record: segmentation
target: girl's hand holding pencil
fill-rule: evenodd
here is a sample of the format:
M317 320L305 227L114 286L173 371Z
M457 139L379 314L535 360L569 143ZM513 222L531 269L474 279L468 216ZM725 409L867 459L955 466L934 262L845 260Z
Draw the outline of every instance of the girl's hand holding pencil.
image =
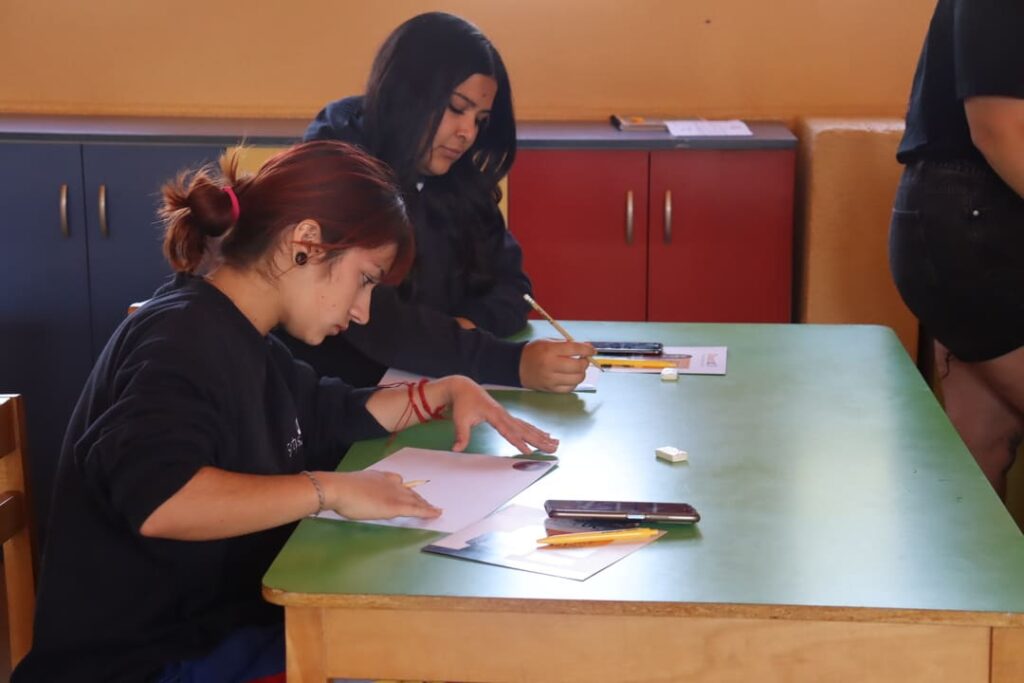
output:
M541 315L569 342L576 343L576 341L563 326L555 320L528 294L524 294L523 297L537 313ZM585 355L589 363L599 370L604 371L591 357L593 354L593 347L588 344L585 345L591 348L591 353Z
M602 370L591 357L597 352L591 344L578 342L557 322L527 293L522 297L541 315L547 319L564 338L566 342L559 342L552 340L534 340L525 347L520 364L520 376L522 384L526 388L563 393L572 391L585 378L587 362Z

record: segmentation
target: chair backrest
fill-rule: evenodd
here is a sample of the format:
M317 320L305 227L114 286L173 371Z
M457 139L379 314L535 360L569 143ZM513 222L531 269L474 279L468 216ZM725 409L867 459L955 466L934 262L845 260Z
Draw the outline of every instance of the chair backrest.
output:
M268 159L279 152L289 148L279 146L271 147L249 146L228 147L227 151L234 152L238 161L238 169L241 175L256 173ZM504 178L498 183L503 195L499 205L499 209L507 224L508 210L508 189L507 178Z
M892 207L902 168L895 156L904 128L903 120L894 118L808 118L799 120L797 130L800 143L798 229L796 305L798 322L880 324L894 329L911 357L916 359L919 340L919 323L902 301L888 267L888 233Z
M34 525L32 521L32 509L27 478L26 434L24 404L20 395L0 394L0 541L3 545L3 557L5 573L11 662L12 668L31 649L35 596Z

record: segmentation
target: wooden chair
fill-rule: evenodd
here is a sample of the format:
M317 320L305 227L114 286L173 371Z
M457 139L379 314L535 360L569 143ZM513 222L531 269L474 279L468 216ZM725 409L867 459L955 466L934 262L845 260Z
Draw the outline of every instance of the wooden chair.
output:
M35 597L34 528L26 468L27 457L25 449L26 435L24 405L20 395L0 394L0 540L3 544L3 559L5 572L11 664L13 668L31 648Z

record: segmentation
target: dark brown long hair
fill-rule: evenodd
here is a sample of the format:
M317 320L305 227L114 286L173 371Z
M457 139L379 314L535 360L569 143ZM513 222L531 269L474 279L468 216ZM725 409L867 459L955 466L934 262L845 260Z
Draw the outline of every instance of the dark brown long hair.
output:
M369 249L395 243L398 252L386 280L393 283L401 281L413 260L413 235L401 193L387 165L355 147L338 141L313 141L294 146L270 158L254 176L239 177L236 156L230 152L221 158L219 169L204 167L183 173L163 187L164 202L160 213L165 222L164 252L174 271L193 272L212 257L223 263L242 268L266 264L283 231L311 218L320 225L325 258L330 258L353 246ZM237 198L239 211L236 219L229 189Z
M407 20L389 35L375 57L366 88L363 123L369 151L389 164L395 171L402 189L411 197L419 196L430 223L443 227L458 257L454 277L464 281L468 291L475 294L489 290L495 280L486 256L495 246L489 242L502 237L492 229L500 217L498 206L502 194L497 184L510 170L516 156L516 129L510 81L499 51L476 26L457 16L442 12L426 12ZM471 148L442 176L421 178L420 169L456 87L475 73L494 78L497 88L491 112ZM422 179L430 190L419 195L414 186Z

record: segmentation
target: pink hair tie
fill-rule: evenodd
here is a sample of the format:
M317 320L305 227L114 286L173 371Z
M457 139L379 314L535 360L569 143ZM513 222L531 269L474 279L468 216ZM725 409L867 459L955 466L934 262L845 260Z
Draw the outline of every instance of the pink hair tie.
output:
M231 201L232 208L231 213L233 225L239 220L240 214L240 206L238 198L232 187L228 186L222 188L225 193L227 193Z

